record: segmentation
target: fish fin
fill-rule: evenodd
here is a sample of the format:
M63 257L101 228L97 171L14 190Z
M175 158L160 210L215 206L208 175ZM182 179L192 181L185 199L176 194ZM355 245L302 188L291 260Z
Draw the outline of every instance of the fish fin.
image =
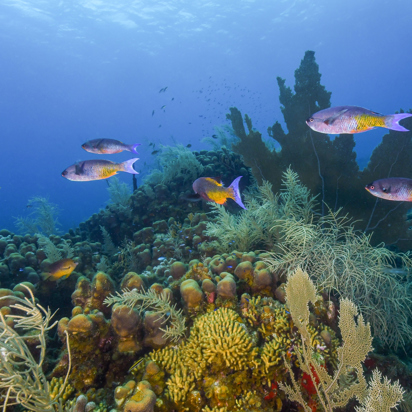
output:
M329 125L333 124L336 119L344 113L348 111L348 109L344 109L342 110L333 116L330 117L324 120L325 125L326 124Z
M138 154L137 150L136 149L137 147L141 145L141 144L137 143L139 144L125 145L126 146L126 150L127 150L133 153Z
M222 176L218 176L214 177L212 177L210 178L214 180L221 185L223 185L223 183L221 177Z
M235 202L241 207L246 210L246 208L243 203L241 199L239 188L239 182L242 177L243 176L240 176L235 179L234 180L229 187L233 192Z
M52 275L50 272L41 272L40 277L41 275L42 280L51 280L50 277L51 279Z
M409 130L400 125L399 126L399 121L405 118L411 117L412 115L412 114L408 113L402 113L398 114L390 115L385 116L385 127L391 130L406 132L409 131Z
M139 160L138 158L134 158L129 160L128 160L120 164L121 166L120 170L128 173L135 174L140 174L133 168L133 164L138 160Z
M183 200L185 200L193 202L197 202L201 200L203 198L200 195L196 193L197 194L190 194L181 198Z
M76 175L80 175L82 174L84 170L84 166L85 162L79 162L81 163L76 163L75 166L75 173Z

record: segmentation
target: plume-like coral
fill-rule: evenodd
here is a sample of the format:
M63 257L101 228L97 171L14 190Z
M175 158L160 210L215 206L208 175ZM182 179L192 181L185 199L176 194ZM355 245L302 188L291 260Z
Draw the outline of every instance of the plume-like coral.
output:
M164 290L159 294L155 291L151 289L141 292L136 289L130 290L126 290L121 294L119 293L115 296L111 296L105 299L104 303L109 306L115 304L123 304L131 308L135 308L142 314L145 310L150 308L156 312L160 318L163 318L162 323L167 325L162 330L164 333L164 337L169 339L172 341L178 341L184 334L186 329L185 324L185 318L181 310L176 309L176 306L171 304L169 295Z
M388 412L401 401L403 391L398 383L391 384L386 377L382 384L380 372L375 373L369 388L363 375L362 363L368 353L372 348L372 337L369 324L365 324L363 317L358 311L354 303L347 299L341 299L339 326L342 336L343 343L338 349L338 367L331 376L314 355L309 332L309 304L315 304L318 299L314 285L307 274L299 268L289 278L286 288L286 300L294 323L298 329L301 339L299 349L296 353L300 369L309 377L315 388L322 410L332 412L333 408L346 406L351 398L356 397L363 406L357 411L368 412L378 411ZM297 402L308 412L312 411L302 393L291 366L284 356L284 361L290 375L292 386L282 383L280 386L292 400ZM344 379L349 375L354 376L349 384L342 384L350 380ZM378 404L380 409L375 409Z
M52 315L49 309L47 310L35 302L35 299L30 289L26 287L31 299L14 297L15 303L9 307L24 314L22 315L7 315L15 321L15 328L25 331L36 331L29 335L30 339L36 338L39 342L38 346L40 350L39 361L35 360L24 340L24 336L19 335L8 323L2 312L0 312L0 390L4 412L9 405L19 404L28 410L38 412L55 411L54 406L61 412L62 408L58 401L59 396L52 398L49 385L43 372L42 367L46 353L46 336L48 331L55 326L56 322L50 325ZM69 352L69 365L65 381L61 387L60 394L64 392L70 368L70 350ZM1 299L7 299L11 298L7 296Z

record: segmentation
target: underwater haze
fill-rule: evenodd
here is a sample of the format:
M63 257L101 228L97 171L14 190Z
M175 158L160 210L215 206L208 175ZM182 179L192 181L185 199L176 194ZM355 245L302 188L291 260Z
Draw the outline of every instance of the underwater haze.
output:
M307 50L314 50L324 86L332 93L331 106L356 105L387 114L412 107L412 94L410 50L412 2L405 0L373 0L351 0L336 2L321 0L226 0L221 2L192 0L137 1L73 0L3 0L0 4L0 132L1 138L0 167L0 227L15 231L14 218L29 216L28 200L35 196L45 197L60 208L59 221L63 232L85 220L105 206L109 198L106 181L74 182L62 178L61 172L76 161L100 158L81 149L81 144L90 139L105 138L117 139L127 143L141 143L136 170L141 172L137 183L157 163L152 145L192 145L191 150L209 148L201 139L215 134L214 127L231 123L225 119L231 105L252 117L254 127L262 132L264 139L268 139L266 129L276 121L283 122L278 96L277 76L287 79L287 85L293 88L293 74ZM371 153L386 132L383 128L355 136L359 164L364 168ZM131 153L123 152L109 157L116 162L132 158ZM132 187L132 176L121 172L118 177Z

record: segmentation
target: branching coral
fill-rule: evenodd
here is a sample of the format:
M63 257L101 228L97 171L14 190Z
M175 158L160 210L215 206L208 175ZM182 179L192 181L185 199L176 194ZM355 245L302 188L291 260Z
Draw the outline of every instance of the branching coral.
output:
M155 311L159 318L163 318L162 324L171 323L160 329L164 332L164 337L173 341L178 341L184 334L186 329L185 324L185 318L181 310L176 309L176 306L171 304L169 295L164 290L159 294L153 289L141 292L136 289L130 290L126 290L121 294L117 292L117 296L111 296L105 299L104 303L109 306L116 303L123 304L131 308L136 308L141 315L146 309L150 308Z
M33 212L29 215L33 217L19 217L14 220L18 229L24 233L28 233L32 234L40 232L47 236L54 234L58 231L56 226L59 224L57 217L59 211L57 205L52 203L46 198L39 196L29 198L28 205L33 208Z
M212 205L218 213L215 221L208 222L206 232L208 236L216 237L220 252L226 252L235 249L239 251L248 251L258 248L273 249L276 245L280 234L273 228L273 222L289 216L297 216L305 222L310 222L313 217L313 209L317 204L316 199L305 186L301 185L297 174L288 168L283 175L283 188L276 196L272 190L272 186L268 181L263 181L256 191L247 193L244 200L248 210L243 210L236 215L228 213L222 205Z
M43 249L46 255L48 260L52 263L57 261L63 258L69 258L73 257L73 250L67 242L63 240L61 249L59 248L47 237L39 235L37 242L39 246L39 248Z
M188 149L181 145L177 145L176 147L164 146L162 147L162 151L158 156L159 161L162 171L156 170L146 177L145 183L157 184L159 183L166 184L180 178L185 182L191 182L201 175L203 167L194 154Z
M225 397L230 392L227 388L228 382L220 384L215 384L215 373L222 379L227 375L227 379L235 379L233 373L247 373L251 368L255 370L260 363L257 357L258 348L253 347L252 338L236 312L230 309L222 308L199 317L195 320L189 339L176 348L165 348L148 355L172 375L167 382L169 398L180 404L184 404L189 392L197 386L202 385L207 397L215 399ZM236 391L243 394L241 388L237 384ZM231 396L230 403L234 405L234 400Z
M292 273L298 266L310 272L317 285L328 291L335 290L343 297L349 298L357 304L371 324L375 334L383 343L393 347L404 346L412 337L412 328L408 323L412 303L401 275L391 271L395 262L406 268L412 267L412 261L408 255L394 253L383 247L371 247L370 236L356 230L348 218L331 211L325 216L315 215L316 200L300 182L296 173L289 169L284 174L284 186L280 193L271 197L270 191L265 189L266 194L263 202L249 205L248 211L244 211L238 219L243 223L243 227L248 228L247 223L252 222L249 229L250 238L257 238L253 221L266 228L265 238L260 238L260 242L273 243L271 257L266 260L273 272L284 271ZM222 246L232 236L236 235L236 226L228 226L225 219L218 218L210 227L210 234L221 236Z
M50 325L52 315L50 311L37 304L31 290L27 288L31 299L12 297L15 302L10 308L23 313L23 315L10 315L6 317L14 320L15 327L24 331L36 331L29 335L30 339L38 339L40 352L39 361L35 360L24 340L25 336L21 336L11 327L1 311L0 314L0 390L2 391L3 409L5 412L8 405L18 404L29 410L37 412L54 411L55 405L61 412L62 408L58 403L58 399L64 392L70 369L70 350L69 354L69 365L65 380L58 395L51 393L49 384L43 372L42 367L46 353L46 336L48 331L55 326L56 322ZM11 299L7 296L1 299Z
M322 363L318 362L314 355L310 333L308 329L310 313L309 304L314 304L320 299L317 295L315 287L308 275L299 268L289 278L286 288L286 298L293 321L298 330L301 337L301 343L296 353L301 371L310 379L316 391L317 398L324 411L331 411L335 408L345 406L351 398L355 396L363 406L359 411L373 411L370 406L374 406L380 397L379 410L388 412L401 401L403 391L398 383L392 384L386 379L381 384L381 374L375 375L369 388L363 375L362 363L368 353L372 348L372 338L369 324L365 324L354 303L347 299L341 299L339 327L341 331L343 343L338 349L338 367L331 376ZM284 361L290 375L292 386L281 383L281 387L293 401L297 402L308 412L313 411L302 393L291 366L284 356ZM343 382L349 381L343 378L349 374L355 375L356 379L349 385L342 386Z

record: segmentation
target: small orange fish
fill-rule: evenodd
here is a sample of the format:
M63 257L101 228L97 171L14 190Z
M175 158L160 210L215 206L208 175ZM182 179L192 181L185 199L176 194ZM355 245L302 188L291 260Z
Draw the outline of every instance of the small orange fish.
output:
M239 188L239 182L242 176L238 176L227 189L223 184L212 178L208 177L202 177L197 179L193 184L193 189L198 196L208 201L217 203L223 205L225 204L228 198L233 199L238 205L244 209L246 209L241 199Z
M50 265L47 272L43 272L42 276L43 280L47 280L56 281L62 280L70 276L70 275L76 267L78 263L69 258L65 258L55 262Z

